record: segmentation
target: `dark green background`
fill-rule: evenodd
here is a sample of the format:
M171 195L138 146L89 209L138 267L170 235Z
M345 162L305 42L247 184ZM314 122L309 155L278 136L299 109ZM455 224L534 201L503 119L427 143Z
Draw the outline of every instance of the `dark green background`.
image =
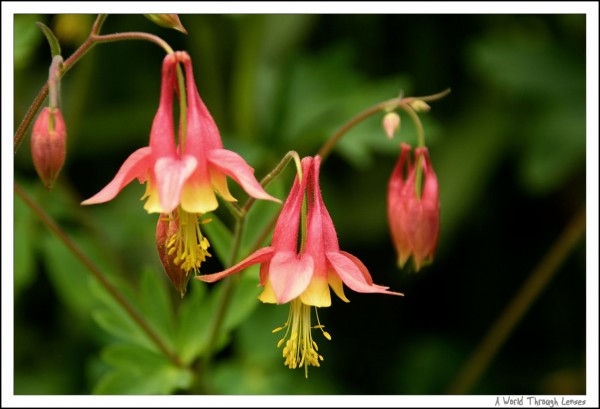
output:
M450 87L453 92L421 116L432 161L441 189L441 236L435 262L417 274L397 269L386 220L386 185L396 159L400 140L415 144L414 127L403 114L401 133L389 142L380 126L380 114L360 124L342 140L322 169L322 195L335 223L342 248L363 260L377 283L405 293L405 298L348 292L349 305L338 300L318 314L333 338L331 342L314 333L325 361L305 379L303 371L286 369L271 330L284 322L288 306L257 305L216 356L214 380L217 394L444 394L484 335L586 200L585 83L586 15L185 15L180 16L189 36L157 26L140 15L109 15L102 32L145 31L159 35L176 49L187 49L193 60L198 89L220 128L225 146L240 153L254 167L259 178L265 175L289 149L311 156L338 127L362 110L397 95L430 95ZM144 188L133 182L111 203L83 209L77 204L105 186L131 151L146 145L151 122L157 107L163 51L154 44L139 41L97 45L62 81L62 107L68 130L68 158L55 190L46 193L31 166L29 133L15 156L15 177L103 266L119 265L118 275L136 288L142 268L161 274L154 246L155 217L145 213L139 200ZM15 197L15 394L89 394L109 368L99 351L113 340L91 319L93 310L84 269L71 267L61 246ZM469 393L480 394L585 394L586 375L586 263L585 240L581 240ZM85 38L94 16L15 15L15 127L46 79L51 53L35 21L43 21L57 33L66 59ZM284 197L293 176L291 170L284 172L278 197ZM222 268L215 256L203 269L206 274ZM175 306L181 302L167 280L163 282ZM234 195L245 197L232 182ZM228 223L226 211L217 212Z

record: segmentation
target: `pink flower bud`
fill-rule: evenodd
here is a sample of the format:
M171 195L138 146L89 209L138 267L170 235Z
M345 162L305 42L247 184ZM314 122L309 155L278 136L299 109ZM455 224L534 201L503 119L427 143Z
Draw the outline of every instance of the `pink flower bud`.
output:
M382 125L389 139L391 139L400 127L400 116L395 112L389 112L383 117Z
M66 126L62 115L60 109L46 107L40 113L33 126L31 145L31 152L34 165L37 172L47 189L51 189L64 163L66 154Z
M410 256L412 256L416 271L433 260L439 237L440 223L440 210L438 182L430 161L427 148L416 148L414 165L410 159L410 146L402 143L400 156L389 183L388 196L388 215L391 233L398 255L398 264L402 268ZM420 195L417 194L416 177L419 167L423 173L423 181Z

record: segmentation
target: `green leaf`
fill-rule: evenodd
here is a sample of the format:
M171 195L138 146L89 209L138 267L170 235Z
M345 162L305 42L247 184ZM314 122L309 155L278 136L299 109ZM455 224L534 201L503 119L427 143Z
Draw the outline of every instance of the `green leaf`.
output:
M42 251L49 278L60 298L72 312L82 318L87 319L92 309L99 304L90 295L89 285L91 274L86 266L53 234L48 234L41 237ZM99 262L100 269L107 271L103 267L102 258L96 256L96 249L90 242L87 236L80 234L69 232L70 236L78 245L81 249L94 263Z
M35 256L39 248L39 239L40 235L39 226L35 221L34 215L26 204L21 200L15 197L14 204L14 279L15 300L18 297L21 291L30 285L35 278L37 271L34 267Z
M42 31L46 37L48 42L50 46L52 58L58 55L61 55L61 51L60 44L58 40L54 34L51 29L41 22L37 21L36 24Z
M250 315L260 303L257 298L262 290L259 286L259 266L255 265L246 269L243 273L239 273L238 277L230 303L223 326L225 330L232 330L236 328L247 319ZM236 277L232 277L234 280Z
M125 310L103 286L94 279L90 284L90 288L92 295L104 305L104 308L97 309L92 312L92 317L99 326L118 339L127 341L147 348L148 349L158 351L154 343L142 329ZM135 309L136 305L132 303ZM128 297L130 301L132 297Z
M188 388L192 380L192 374L189 369L174 367L163 355L129 344L114 344L105 348L102 352L102 360L116 369L108 372L98 383L94 389L94 394L169 394L179 390Z
M212 220L208 223L201 225L202 230L205 232L209 240L210 244L209 252L214 253L223 265L227 264L232 243L232 234L228 227L223 223L217 215L213 213L210 217Z
M151 269L144 269L141 276L140 303L141 309L144 317L162 339L166 342L169 347L173 347L173 333L175 328L173 308L167 287L167 284L171 290L171 285L159 276L157 272Z
M241 244L242 254L248 255L252 250L261 234L263 234L271 221L277 216L281 210L281 205L270 201L258 200L251 207L246 217L245 228L242 235L242 246ZM285 202L286 193L286 183L283 177L279 177L270 183L268 187L269 193L275 197L279 198ZM272 231L264 237L263 243L259 243L262 247L269 244ZM288 167L294 168L292 161Z
M209 299L206 295L207 285L196 280L190 280L188 287L188 292L183 300L178 312L178 325L175 334L175 341L176 349L183 363L188 364L202 352L206 345L211 315L211 311Z
M15 70L27 66L35 52L37 46L41 38L34 25L37 19L41 17L40 15L24 14L14 14L14 50L13 57Z

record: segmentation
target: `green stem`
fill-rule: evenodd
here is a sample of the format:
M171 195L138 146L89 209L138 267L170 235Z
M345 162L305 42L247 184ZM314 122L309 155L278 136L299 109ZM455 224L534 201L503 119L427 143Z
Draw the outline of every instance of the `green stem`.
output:
M210 332L209 338L205 352L203 365L202 369L204 374L209 373L214 348L225 319L226 313L230 303L233 292L234 284L234 280L238 277L226 277L223 284L224 289L218 305ZM232 212L236 219L231 250L226 268L234 265L238 258L244 228L247 214L251 207L256 202L254 198L250 197L239 211ZM286 165L293 159L299 172L301 172L300 159L296 151L289 151L268 175L266 175L260 182L263 187L265 187L282 172ZM272 229L273 223L267 226ZM269 234L267 230L265 234Z
M328 139L318 152L323 162L331 152L334 147L343 136L350 130L359 123L373 115L379 112L388 112L398 107L402 107L414 100L418 99L427 102L438 100L444 97L450 93L450 89L447 89L439 93L428 96L418 97L409 97L405 98L399 97L384 101L373 106L363 111L351 119L346 123L333 135Z
M417 141L418 147L425 148L425 140L424 129L419 117L413 108L409 104L403 103L399 107L408 113L415 125L417 133ZM422 188L422 158L420 155L416 164L415 189L416 197L420 197Z
M93 24L91 32L89 36L82 44L62 65L60 77L62 77L88 52L98 43L126 40L143 40L153 42L159 45L168 53L174 52L169 45L159 37L146 33L141 32L121 33L105 35L99 35L100 30L107 16L106 14L99 14ZM28 109L15 133L14 140L14 153L16 153L28 128L30 126L48 94L48 82L46 82L41 89ZM179 70L178 77L181 77Z
M574 216L544 257L532 272L527 280L489 330L477 348L466 363L448 390L448 394L467 394L476 382L480 378L509 336L557 272L562 264L583 236L586 228L585 204Z
M293 159L295 163L297 171L301 178L302 172L301 168L300 159L298 153L294 151L289 151L281 160L275 167L272 171L263 178L260 183L264 187L268 186L269 183L278 176L289 162L289 161ZM243 215L247 214L250 208L257 199L250 197L241 209Z
M180 137L179 144L183 153L185 147L185 143L187 127L187 112L186 91L183 71L180 64L177 64L177 69L176 67L178 86L179 90L180 116Z
M419 117L413 108L409 104L402 102L404 103L399 104L399 108L403 109L411 118L415 125L417 133L417 143L418 147L425 147L425 140L424 129Z
M109 293L123 308L129 316L133 319L169 360L178 367L182 367L183 365L178 356L173 352L144 319L144 318L136 309L110 281L106 275L89 259L77 245L60 227L51 216L46 213L25 191L16 181L14 187L15 192L38 216L41 220L63 243L83 264Z
M167 42L161 38L155 35L143 32L127 32L123 33L118 33L101 35L91 34L90 38L93 43L102 43L122 41L131 40L142 40L152 42L158 45L165 50L166 54L171 54L174 52Z

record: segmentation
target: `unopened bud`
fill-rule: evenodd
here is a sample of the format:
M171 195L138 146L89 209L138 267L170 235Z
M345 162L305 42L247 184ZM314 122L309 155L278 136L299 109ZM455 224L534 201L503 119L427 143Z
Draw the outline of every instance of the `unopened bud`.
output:
M190 276L183 268L174 261L175 255L169 253L169 243L177 232L179 227L177 221L162 213L159 217L156 228L156 244L160 261L167 276L175 288L183 298L186 292L188 283Z
M389 139L391 139L400 127L400 116L395 112L389 112L383 117L382 125Z
M426 112L430 111L431 107L424 101L419 99L415 99L409 103L412 108L417 112Z
M171 28L186 34L188 33L182 24L177 14L144 14L147 18L158 25L167 28Z
M60 109L47 107L42 110L33 126L31 145L32 161L37 172L47 189L51 189L64 163L66 154L66 126L62 115Z

